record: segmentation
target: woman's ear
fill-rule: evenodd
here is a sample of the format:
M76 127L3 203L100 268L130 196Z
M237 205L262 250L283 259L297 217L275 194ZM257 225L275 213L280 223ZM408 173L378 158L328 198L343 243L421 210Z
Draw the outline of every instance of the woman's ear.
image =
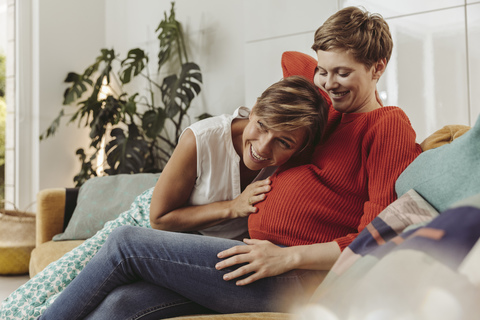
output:
M374 64L372 70L373 79L375 80L379 80L381 76L382 76L385 70L387 65L387 61L386 58L382 58L384 59L381 59Z

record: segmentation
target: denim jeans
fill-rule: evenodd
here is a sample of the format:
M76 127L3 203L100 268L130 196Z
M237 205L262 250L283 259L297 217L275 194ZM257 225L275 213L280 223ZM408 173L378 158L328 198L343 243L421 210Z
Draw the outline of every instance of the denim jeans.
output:
M234 281L223 281L223 275L233 269L217 271L214 265L220 261L216 253L243 243L239 241L182 233L168 232L132 226L123 226L114 230L100 250L39 319L158 319L191 314L208 313L267 312L289 311L292 306L306 301L318 283L320 277L318 272L310 271L294 270L275 277L264 278L246 286L236 286Z

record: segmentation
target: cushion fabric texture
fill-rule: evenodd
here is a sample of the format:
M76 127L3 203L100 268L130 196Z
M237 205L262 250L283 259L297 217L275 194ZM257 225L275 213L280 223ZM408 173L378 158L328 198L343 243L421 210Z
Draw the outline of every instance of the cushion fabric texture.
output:
M76 247L82 244L85 240L73 240L71 241L63 241L59 242L49 241L41 244L34 249L31 253L31 258L29 262L29 275L31 278L41 271L51 263L59 259L66 253L72 250Z
M406 169L398 178L396 184L396 193L400 197L412 188L437 210L440 212L445 210L454 203L470 196L480 193L480 115L474 126L461 136L450 143L437 148L426 151L419 155Z
M147 189L154 187L160 174L140 173L142 174L122 174L111 176L98 177L90 179L80 188L75 209L73 214L64 233L57 235L53 238L54 241L67 240L83 240L91 237L98 231L103 228L105 223L116 218L123 212L129 209L130 206L137 196Z
M472 129L468 126L464 125L447 125L433 133L433 134L429 136L420 144L423 150L425 151L439 147L450 143L457 138L461 136L469 130Z

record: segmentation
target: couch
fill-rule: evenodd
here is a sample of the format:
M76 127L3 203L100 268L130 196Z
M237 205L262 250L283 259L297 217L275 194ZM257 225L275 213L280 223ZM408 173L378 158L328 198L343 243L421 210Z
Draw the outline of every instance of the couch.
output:
M460 194L447 190L436 190L429 199L429 188L434 188L424 181L431 181L432 185L442 184L442 166L443 152L458 155L459 151L446 148L460 137L465 136L465 139L458 139L462 143L455 143L455 146L473 139L470 128L466 126L456 125L449 125L435 132L421 143L422 150L440 150L439 154L425 160L424 154L429 155L431 151L423 153L407 169L402 180L404 190L401 197L388 208L364 230L354 242L342 254L339 260L316 293L313 300L336 309L331 297L340 298L338 288L352 286L352 274L356 274L356 278L361 278L357 270L367 271L358 267L375 252L386 249L398 236L408 231L413 226L420 228L433 220L456 201L466 198L472 194ZM69 251L82 243L82 239L74 239L64 236L71 224L71 220L78 206L76 201L81 201L82 190L62 188L40 190L37 197L36 247L32 253L30 263L30 277L34 275ZM289 319L299 316L303 319L310 319L303 314L265 313L249 313L245 314L215 315L183 317L182 319L212 319L225 320L248 319ZM288 70L284 63L285 56L300 54L287 52L282 59L282 65L285 77L294 73L306 74L309 78L313 78L313 73L309 67L303 63L293 72L290 66ZM95 178L97 184L101 180L104 184L98 188L104 190L106 186L115 186L126 184L130 190L133 184L116 181L108 181L108 179L129 179L133 177L122 176L117 178L113 177ZM399 219L398 214L412 209L412 204L421 210L413 212L407 224L404 219L401 226L396 225ZM429 173L435 179L425 179L420 172L424 172L435 169L441 175ZM384 235L378 225L387 225L390 235ZM457 190L463 189L457 180L450 185ZM99 190L90 190L92 198ZM313 310L319 314L325 311L317 308ZM480 164L480 155L473 155L477 159ZM470 188L474 194L478 193L475 188ZM465 145L460 145L460 150L466 149ZM52 241L53 237L64 241ZM480 128L480 119L475 126ZM153 175L146 178L156 180ZM89 194L85 190L83 199ZM439 206L429 204L439 202ZM90 228L85 227L76 229L83 230ZM308 60L312 58L301 56ZM467 158L466 163L471 160Z
M79 245L85 240L73 240L53 241L52 239L60 234L64 234L76 205L78 194L78 189L60 188L44 189L38 193L37 198L36 241L36 246L31 255L30 264L30 276L32 277L43 269L50 263L58 259L65 253ZM424 141L422 145L425 150L434 148L449 143L466 132L469 128L465 126L447 126L433 134ZM282 320L291 319L294 315L290 314L276 313L248 313L244 314L216 315L187 317L183 319L216 319L220 320L263 319ZM350 248L347 248L341 257L339 265L335 267L334 271L338 269L344 268L344 261L352 258L347 253L351 254ZM122 176L113 179L134 179L134 177ZM113 178L102 177L97 180L108 180ZM118 181L107 181L107 183L113 184L118 183Z
M66 253L81 244L84 240L70 240L53 241L54 237L64 233L73 214L76 206L79 189L73 188L48 188L40 191L37 195L36 236L35 248L31 254L29 269L29 275L32 277L42 270L50 263L58 259ZM422 149L425 151L449 143L464 133L468 131L469 127L460 125L449 125L435 132L421 143ZM113 185L121 182L118 180L129 179L129 177L101 177L106 182L94 188L100 188L109 184ZM108 209L114 212L121 212L108 208Z

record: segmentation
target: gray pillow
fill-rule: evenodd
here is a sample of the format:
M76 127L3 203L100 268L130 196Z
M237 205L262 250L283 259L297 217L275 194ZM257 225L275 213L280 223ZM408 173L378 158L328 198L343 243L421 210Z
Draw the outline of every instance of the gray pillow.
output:
M441 212L447 209L455 203L461 200L480 193L480 115L474 127L464 134L450 143L437 148L426 151L419 155L406 169L399 177L396 182L396 191L399 198L409 190L413 189L418 193L437 210Z
M146 190L155 186L160 174L140 173L142 174L122 174L111 176L96 177L89 180L84 184L80 188L75 209L64 233L54 236L53 241L68 240L83 240L91 237L98 231L103 228L104 224L109 221L115 219L123 212L129 209L136 197Z

